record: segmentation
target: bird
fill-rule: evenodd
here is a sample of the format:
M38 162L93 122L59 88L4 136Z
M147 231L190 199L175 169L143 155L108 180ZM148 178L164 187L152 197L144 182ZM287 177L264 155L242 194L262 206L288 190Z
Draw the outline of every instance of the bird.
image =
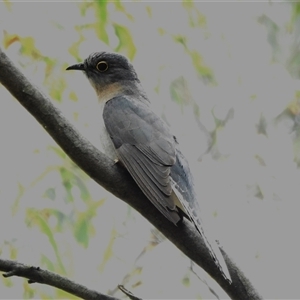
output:
M201 219L200 205L194 187L194 180L187 160L180 150L178 141L171 131L168 125L151 109L150 101L145 92L133 66L125 56L117 53L101 51L90 54L83 62L69 66L66 70L78 70L83 71L96 93L99 101L101 117L100 122L100 138L105 154L125 167L144 194L164 217L177 226L185 215L192 222L204 241L209 253L225 279L230 283L232 282L226 263L215 240L209 239L203 228L203 223Z

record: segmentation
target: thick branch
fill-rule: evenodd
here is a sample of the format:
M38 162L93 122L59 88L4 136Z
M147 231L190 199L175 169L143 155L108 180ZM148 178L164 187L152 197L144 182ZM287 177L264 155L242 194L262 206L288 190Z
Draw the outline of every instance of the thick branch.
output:
M223 254L227 263L233 282L231 285L225 280L212 260L203 242L198 233L189 221L185 220L177 227L163 217L143 194L126 171L108 158L77 132L74 127L70 124L48 98L41 94L12 63L0 49L0 81L9 91L28 111L44 128L73 161L92 178L98 183L110 192L133 207L158 229L173 243L192 260L210 274L220 285L232 299L240 299L247 300L262 299L248 280L227 255Z

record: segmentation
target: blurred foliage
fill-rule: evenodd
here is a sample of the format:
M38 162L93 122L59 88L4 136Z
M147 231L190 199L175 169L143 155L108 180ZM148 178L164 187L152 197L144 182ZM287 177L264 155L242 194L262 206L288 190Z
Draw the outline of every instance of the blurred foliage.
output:
M62 101L61 97L66 87L66 83L64 77L60 75L54 74L54 69L57 64L57 60L43 55L42 54L35 44L35 40L30 36L22 37L16 34L10 34L4 31L4 35L3 44L5 49L11 46L16 42L20 43L21 47L20 50L20 54L26 57L29 57L31 61L30 64L34 64L37 62L45 62L44 81L44 85L48 88L50 97L60 102Z
M113 26L116 35L119 41L118 47L115 47L114 51L122 53L132 60L134 57L136 49L133 39L129 30L126 26L112 21L109 16L108 8L108 4L113 4L116 10L122 14L128 19L132 22L134 21L133 16L127 12L123 4L119 1L105 1L85 2L80 5L81 14L85 16L89 10L93 10L95 14L96 20L93 24L87 24L78 28L79 33L83 29L89 27L94 29L99 39L105 43L105 44L110 45L110 40L109 35L107 29L110 25ZM71 55L72 53L78 59L77 50L77 46L79 46L82 41L81 38L70 50ZM81 32L80 35L82 37L84 36Z
M92 109L87 113L88 102L78 85L72 86L64 71L68 61L74 58L77 62L83 61L86 49L90 52L97 47L122 53L139 64L148 63L143 78L156 77L149 91L154 90L166 120L179 130L195 151L197 159L205 161L200 167L205 168L208 158L212 160L206 179L212 178L207 187L213 198L220 198L224 203L224 196L213 196L217 186L226 186L225 190L232 189L236 193L225 198L239 198L242 185L248 194L247 203L267 203L270 199L277 203L288 197L282 190L289 191L295 175L281 190L269 183L276 177L281 184L282 167L268 169L275 162L285 159L283 165L293 166L286 157L273 156L278 146L276 134L284 136L278 128L288 128L284 144L292 143L293 160L300 170L300 92L292 86L284 87L292 80L283 70L287 71L294 79L300 79L300 6L298 2L282 4L290 7L288 22L282 22L272 10L275 3L255 13L250 23L260 29L252 35L258 39L258 32L265 30L264 41L270 48L257 47L263 41L254 39L248 44L251 37L237 13L229 33L224 33L221 23L211 19L221 19L215 12L220 11L223 18L223 10L218 8L210 10L203 4L191 1L164 4L158 3L103 1L72 3L61 18L59 11L45 15L45 10L35 14L44 16L35 23L35 27L43 26L50 20L50 30L41 37L34 34L25 21L22 28L1 24L4 29L2 44L20 66L39 82L58 106L85 133L93 128L90 122ZM200 287L198 279L185 262L179 271L173 267L181 264L182 257L164 248L164 244L145 231L138 215L129 209L114 205L113 199L106 201L99 190L92 190L92 182L67 156L53 141L39 141L38 147L33 141L25 141L19 146L25 157L27 144L32 144L32 162L43 167L21 177L17 177L12 189L16 193L10 198L0 193L1 201L12 201L8 210L13 221L20 219L24 232L37 230L43 245L36 245L38 264L47 269L71 277L85 272L92 275L86 283L93 285L100 291L110 290L110 294L121 297L116 287L118 282L137 290L142 289L153 280L146 276L151 268L156 268L158 275L165 274L158 261L158 257L165 257L162 263L173 276L164 276L164 283L158 276L151 291L169 290L179 298L205 297L206 284ZM21 289L23 298L73 298L60 290L50 291L30 285L24 280ZM5 237L0 242L0 254L17 260L23 250L19 250L20 235L12 232L10 238ZM15 3L5 0L1 9L13 19L25 15L27 20L31 18ZM251 219L247 205L245 212L234 213L232 218ZM218 182L219 169L214 166L219 162L229 167ZM3 286L15 288L14 277L0 281ZM247 176L242 174L241 157L249 163L246 169ZM233 42L249 46L235 52ZM283 66L279 73L270 71L272 66ZM98 273L82 271L83 267L94 268ZM258 225L254 226L249 220L257 236L261 230ZM26 242L37 238L28 234ZM218 211L213 208L212 216L218 216ZM236 30L243 35L233 38ZM104 280L112 275L114 279L110 282ZM263 92L256 87L261 84L264 88ZM171 297L162 291L161 297ZM277 98L278 90L285 90ZM59 34L63 34L63 40L59 40ZM267 148L266 144L272 141L272 145ZM232 174L233 182L227 181ZM217 294L210 290L209 296ZM43 46L49 39L52 43ZM262 51L269 53L264 58ZM232 208L241 204L232 203ZM79 256L74 250L78 246ZM256 258L260 258L255 247ZM175 67L169 71L170 64ZM43 158L37 163L39 155ZM67 241L73 246L67 247Z
M215 85L216 85L216 82L214 77L213 72L204 62L202 57L200 53L196 51L192 50L189 49L187 45L187 41L186 37L182 36L175 36L174 38L175 42L182 44L186 52L190 57L192 61L193 65L200 77L201 78L207 83L211 83Z
M96 20L97 18L97 23L95 24L95 28L98 36L100 40L104 41L107 44L109 44L109 38L107 33L106 30L107 21L108 17L107 8L107 4L108 2L104 0L105 1L97 1L93 3L93 6L95 10Z
M182 2L183 8L185 8L188 13L188 18L190 27L194 28L195 27L205 28L207 24L205 15L199 10L193 1L184 1Z
M28 209L26 222L28 223L28 226L37 226L41 231L44 234L48 237L51 246L55 254L57 260L58 268L57 272L61 274L62 274L66 275L66 271L61 260L58 249L58 246L55 239L52 231L47 222L47 217L52 213L47 210L42 211L37 211L34 209ZM52 271L56 271L53 267L51 263L51 269L49 264L47 267Z
M132 36L131 35L129 31L126 27L118 25L119 24L114 23L113 25L117 36L119 39L119 44L115 49L116 52L118 52L126 54L127 57L131 60L133 59L136 52L136 48L133 42Z
M190 93L189 91L188 84L187 80L183 77L182 76L178 78L171 82L170 87L170 92L172 99L176 103L180 106L182 111L184 110L184 106L187 105L188 105L192 102L192 98Z
M299 21L300 13L300 3L296 1L294 2L290 2L291 7L292 5L291 21L291 22L293 26L297 24L296 23Z

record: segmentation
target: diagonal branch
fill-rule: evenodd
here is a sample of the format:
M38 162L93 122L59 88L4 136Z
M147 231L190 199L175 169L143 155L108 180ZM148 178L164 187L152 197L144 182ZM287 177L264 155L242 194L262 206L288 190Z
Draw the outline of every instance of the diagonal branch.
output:
M49 99L33 86L0 49L0 81L7 89L27 110L43 127L72 160L84 171L100 185L113 194L133 207L166 236L175 245L193 261L209 273L232 299L239 299L248 300L262 299L249 281L228 256L223 252L227 264L233 281L231 285L225 280L212 260L207 250L203 241L194 227L185 218L179 226L175 226L160 214L139 189L126 170L116 164L96 148L82 136L75 129L65 118Z

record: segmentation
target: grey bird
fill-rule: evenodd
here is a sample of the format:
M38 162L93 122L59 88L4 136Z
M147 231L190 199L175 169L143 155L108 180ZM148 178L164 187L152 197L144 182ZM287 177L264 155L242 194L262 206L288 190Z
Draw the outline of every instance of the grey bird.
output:
M175 225L181 220L183 215L187 216L201 235L215 263L226 280L231 283L231 278L226 264L218 246L213 239L208 239L204 232L200 215L200 208L194 188L193 178L186 159L181 152L177 141L164 121L151 110L149 100L132 65L124 56L115 53L97 52L92 54L81 63L70 66L66 70L80 70L84 72L97 94L102 114L101 142L105 153L111 158L122 163L145 195L164 216Z

